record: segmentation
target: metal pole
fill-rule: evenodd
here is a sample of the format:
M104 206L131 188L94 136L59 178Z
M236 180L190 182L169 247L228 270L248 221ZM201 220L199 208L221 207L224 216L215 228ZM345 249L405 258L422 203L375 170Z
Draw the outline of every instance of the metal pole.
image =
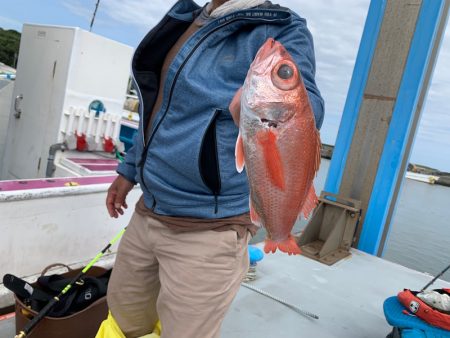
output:
M96 4L92 19L90 24L90 28L89 30L91 33L93 25L95 20L96 14L99 6L100 0L98 0Z
M267 297L288 307L298 313L304 316L306 316L314 319L318 319L320 318L316 315L310 312L303 310L287 301L276 296L274 296L269 293L250 284L243 282L242 281L241 285L249 289Z
M395 212L396 201L399 195L410 152L433 71L447 17L449 0L372 0L348 96L325 187L325 191L338 194L345 198L350 198L361 201L361 226L356 233L358 249L374 255L381 256L389 235L390 221Z

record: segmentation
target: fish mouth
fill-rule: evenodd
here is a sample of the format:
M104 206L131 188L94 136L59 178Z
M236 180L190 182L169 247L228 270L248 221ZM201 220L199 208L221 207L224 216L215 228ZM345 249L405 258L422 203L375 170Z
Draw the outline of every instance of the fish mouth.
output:
M260 120L262 124L270 128L270 127L275 128L277 128L279 123L279 122L276 121L263 118L260 119Z

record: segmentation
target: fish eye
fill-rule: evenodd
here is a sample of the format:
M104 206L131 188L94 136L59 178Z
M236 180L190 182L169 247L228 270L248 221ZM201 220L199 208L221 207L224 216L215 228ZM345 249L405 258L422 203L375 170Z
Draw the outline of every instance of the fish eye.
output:
M285 59L273 68L271 77L272 79L272 83L279 89L286 91L292 90L299 84L300 76L296 66L292 61Z
M287 80L293 77L294 76L294 72L293 68L289 65L287 64L282 64L279 68L277 73L280 78L286 80Z

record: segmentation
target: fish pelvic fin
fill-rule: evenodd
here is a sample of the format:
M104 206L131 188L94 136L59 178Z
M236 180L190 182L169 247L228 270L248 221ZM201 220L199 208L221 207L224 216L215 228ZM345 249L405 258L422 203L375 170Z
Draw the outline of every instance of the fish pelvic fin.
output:
M239 126L240 116L241 106L242 86L236 93L229 106L229 109L233 119L236 125Z
M297 255L301 254L301 251L294 237L290 234L289 234L288 238L281 242L277 242L270 239L266 239L265 243L264 250L266 254L271 253L269 252L275 253L278 248L281 251L290 255Z
M264 157L265 162L270 179L273 185L277 187L281 190L285 190L285 180L283 166L279 149L277 143L277 136L272 130L264 131L258 132L257 137L259 144L262 146Z
M243 141L240 131L236 142L235 152L236 168L239 173L241 173L243 170L245 165L244 150L243 145Z
M250 196L249 206L250 204L250 216L252 223L260 227L262 226L261 218L260 217L256 211L253 205L253 203Z
M302 207L301 213L304 217L305 219L309 217L311 213L315 208L317 206L318 200L315 190L314 186L312 183L311 185L307 195L306 199Z

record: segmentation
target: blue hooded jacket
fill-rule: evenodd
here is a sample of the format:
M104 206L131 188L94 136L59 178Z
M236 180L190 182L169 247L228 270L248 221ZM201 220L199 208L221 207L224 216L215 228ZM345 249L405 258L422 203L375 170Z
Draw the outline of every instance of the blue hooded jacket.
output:
M144 142L144 131L147 125L158 94L161 69L166 56L170 49L198 15L202 9L191 0L180 0L147 35L136 49L132 64L132 71L140 102L140 126L134 142L117 171L130 181L140 184L144 194L145 205L157 214L201 218L219 218L235 216L249 211L249 188L245 172L240 174L236 171L234 154L238 130L232 119L228 107L236 92L243 84L251 63L262 44L270 37L281 42L290 53L298 65L314 111L317 127L322 125L325 104L315 83L315 61L312 37L306 25L306 21L288 9L267 2L255 8L237 11L209 22L190 37L181 48L170 65L163 88L163 100L160 109L155 113L148 141Z

